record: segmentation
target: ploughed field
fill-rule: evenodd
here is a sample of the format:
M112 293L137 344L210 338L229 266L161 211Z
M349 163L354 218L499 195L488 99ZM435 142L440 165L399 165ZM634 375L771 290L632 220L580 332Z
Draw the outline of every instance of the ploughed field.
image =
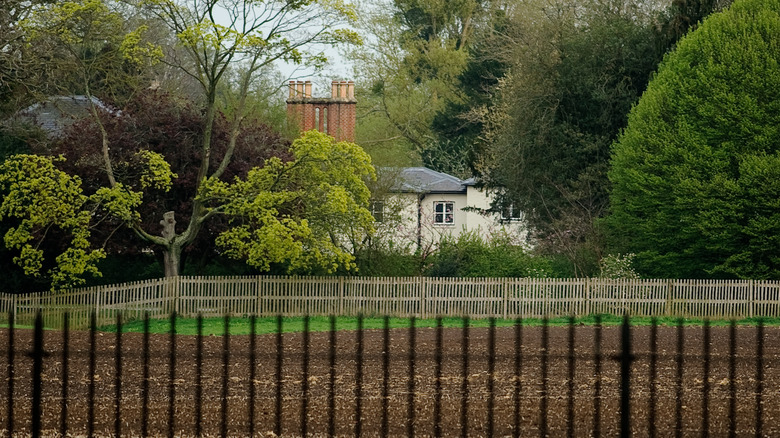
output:
M415 436L461 436L465 420L468 436L488 436L491 425L495 436L511 436L516 420L523 436L539 436L540 427L546 427L550 436L565 436L572 426L574 436L614 436L620 432L620 327L602 328L601 361L595 358L596 327L576 326L573 366L574 379L570 385L569 327L548 327L548 351L542 349L544 336L542 327L523 327L519 382L516 378L515 328L496 328L492 388L490 378L489 328L468 329L467 384L464 391L463 329L442 329L441 356L436 355L436 329L418 328L411 356L409 329L394 329L387 332L389 345L388 377L385 381L384 330L365 330L360 340L356 331L341 331L336 334L334 386L331 394L331 333L309 333L309 354L305 354L303 333L284 334L280 376L276 334L256 336L254 381L250 368L250 336L230 336L226 379L223 373L223 337L203 337L201 404L197 403L198 337L180 335L175 338L174 413L170 423L170 336L150 334L148 397L146 431L153 436L193 436L196 432L196 412L201 411L201 432L207 436L246 436L249 432L250 409L254 409L254 434L269 436L280 430L283 436L326 436L330 431L340 436L410 435L410 417ZM699 436L706 420L711 436L726 436L733 418L737 436L754 436L757 419L765 436L780 436L780 328L765 327L763 364L757 359L757 328L737 327L734 362L730 361L729 327L711 327L710 361L706 360L703 327L685 327L682 381L679 386L677 327L658 327L655 386L651 386L651 327L632 328L630 424L635 436L648 436L652 420L658 436L670 436L681 420L683 436ZM143 430L144 334L122 335L120 425L122 436L139 436ZM88 433L90 378L90 332L74 330L69 337L67 432L76 436ZM94 431L97 436L115 435L116 334L97 332L94 381ZM42 436L57 436L62 429L62 332L45 331L42 377ZM31 431L32 330L15 330L14 434L25 435ZM8 436L8 330L0 328L0 436ZM757 376L763 374L763 389L757 398ZM277 404L277 378L281 377L281 404ZM516 419L515 390L519 389L519 415ZM223 403L223 382L227 382L227 404ZM362 342L363 354L359 359L357 345ZM305 423L300 411L305 405L307 413ZM733 389L729 376L734 363ZM594 432L594 419L601 420ZM387 401L381 397L386 386Z

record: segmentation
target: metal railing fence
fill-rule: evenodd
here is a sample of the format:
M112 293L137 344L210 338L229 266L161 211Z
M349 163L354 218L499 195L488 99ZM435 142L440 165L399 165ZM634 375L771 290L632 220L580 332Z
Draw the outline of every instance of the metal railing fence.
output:
M776 327L730 325L715 328L707 321L701 326L664 326L632 327L627 316L620 327L586 326L575 325L573 317L565 326L529 326L520 318L512 327L498 327L492 318L486 328L471 327L466 317L459 326L444 328L440 317L433 328L419 328L413 316L405 328L390 328L387 316L381 330L365 330L360 316L357 331L336 331L336 318L331 316L329 332L311 332L307 316L301 333L285 333L283 317L276 317L276 332L258 336L253 315L250 335L229 335L230 318L224 317L224 336L204 336L202 318L198 318L197 336L175 335L176 314L170 314L170 334L150 334L148 316L144 316L144 333L99 333L93 312L90 331L70 331L67 314L62 331L44 331L42 314L37 315L33 329L0 328L0 349L3 359L0 436L269 436L585 436L772 436L780 433L780 391L780 341ZM123 326L122 313L116 314L116 326Z

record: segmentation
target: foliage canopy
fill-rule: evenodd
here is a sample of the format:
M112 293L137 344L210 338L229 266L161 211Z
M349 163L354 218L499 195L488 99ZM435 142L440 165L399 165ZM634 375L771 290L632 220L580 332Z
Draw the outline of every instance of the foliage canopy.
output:
M612 166L609 176L614 187L611 196L612 210L609 222L616 247L625 252L635 252L637 269L644 275L700 278L714 276L764 279L780 277L780 85L780 1L747 0L734 3L729 10L711 16L697 29L679 42L676 50L666 57L643 97L630 114L627 128L613 147Z

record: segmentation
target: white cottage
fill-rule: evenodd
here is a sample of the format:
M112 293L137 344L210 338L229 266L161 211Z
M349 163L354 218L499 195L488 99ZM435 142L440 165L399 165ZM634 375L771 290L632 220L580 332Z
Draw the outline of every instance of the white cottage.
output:
M477 187L473 178L464 180L423 167L411 167L399 169L379 169L381 189L375 190L371 208L377 223L378 237L413 251L418 248L424 251L434 248L444 235L454 236L463 232L475 232L487 239L504 229L520 240L524 237L521 216L509 212L504 215L490 212L493 196ZM356 122L354 84L350 81L332 81L330 98L316 98L312 96L312 85L310 81L290 81L287 105L288 123L295 124L302 130L317 129L335 136L337 140L353 141Z
M463 232L476 233L487 240L501 230L507 231L520 240L523 236L522 216L509 211L501 214L491 210L493 197L489 192L477 187L473 178L462 180L451 175L435 171L425 167L410 167L396 170L380 169L386 178L389 172L393 182L387 194L372 202L372 212L377 221L379 234L405 246L416 247L425 250L436 246L443 236L454 236Z

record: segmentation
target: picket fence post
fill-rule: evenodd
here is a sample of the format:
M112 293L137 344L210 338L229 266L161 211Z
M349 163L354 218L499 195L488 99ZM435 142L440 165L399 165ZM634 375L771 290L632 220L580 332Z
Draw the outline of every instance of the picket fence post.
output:
M12 300L12 320L11 322L15 325L17 320L18 306L18 294L14 294Z
M426 315L426 298L425 294L426 288L426 282L427 284L426 277L419 277L419 285L420 303L420 307L419 311L421 319L424 319Z
M748 308L748 316L749 318L753 318L755 311L754 306L755 308L755 280L750 279L752 280L749 281L750 287L750 291L749 300L750 300Z
M258 275L256 278L257 279L256 284L256 302L255 315L259 317L262 313L262 303L263 277Z
M592 295L591 290L593 281L590 277L586 277L585 282L585 288L586 292L585 301L585 316L591 315L592 305L591 307Z
M507 320L508 311L509 291L508 282L508 278L503 278L502 281L502 315L503 319Z
M338 284L338 316L344 316L344 277L339 275Z
M667 296L665 310L665 316L672 317L672 306L673 302L674 284L672 278L667 281Z
M181 309L180 306L180 300L181 290L182 276L177 276L171 279L171 281L173 283L174 305L174 310L177 315L180 314Z
M100 298L101 288L96 286L95 291L95 315L96 323L100 324L99 323L100 311Z

